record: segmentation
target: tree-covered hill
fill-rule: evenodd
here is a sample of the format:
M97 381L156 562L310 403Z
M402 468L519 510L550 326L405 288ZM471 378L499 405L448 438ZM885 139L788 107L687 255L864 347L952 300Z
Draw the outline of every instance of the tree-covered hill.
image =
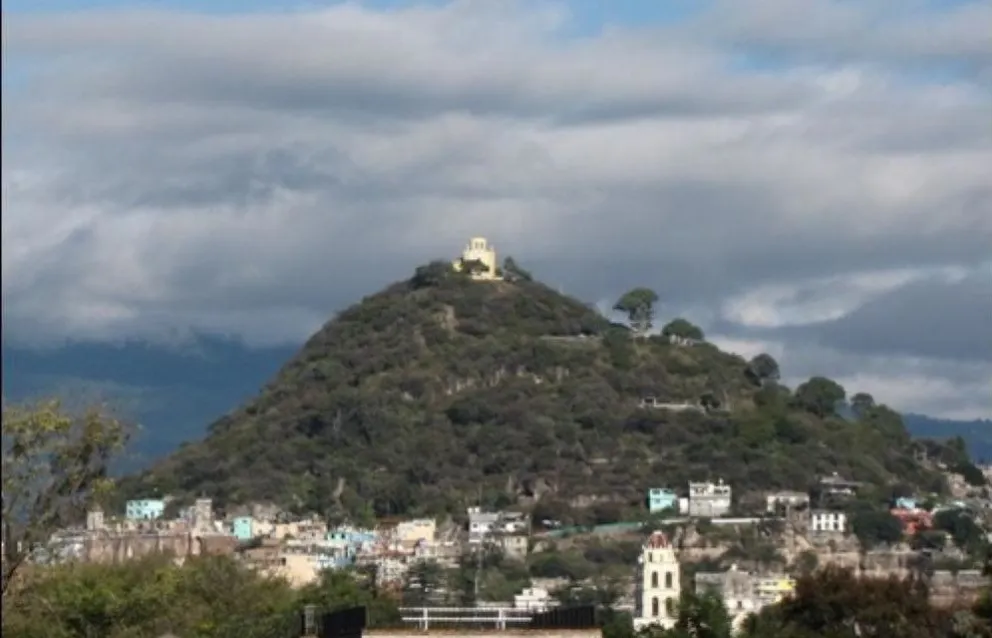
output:
M817 476L833 471L883 486L908 483L939 490L942 480L915 463L911 441L897 414L862 395L855 397L857 420L838 417L833 408L845 399L844 389L827 379L815 378L791 391L778 384L778 365L765 354L750 362L715 348L690 322L676 318L655 335L655 294L636 288L619 300L616 309L630 317L629 327L612 324L591 307L540 284L510 262L506 281L473 281L441 261L418 268L413 277L366 298L322 327L251 401L212 424L205 440L187 444L146 472L123 482L124 494L212 495L220 504L271 500L292 508L353 515L456 512L468 504L555 506L566 518L589 505L616 510L639 505L649 487L682 485L688 480L724 478L740 493L767 488L806 488ZM666 403L691 405L680 410L657 407Z

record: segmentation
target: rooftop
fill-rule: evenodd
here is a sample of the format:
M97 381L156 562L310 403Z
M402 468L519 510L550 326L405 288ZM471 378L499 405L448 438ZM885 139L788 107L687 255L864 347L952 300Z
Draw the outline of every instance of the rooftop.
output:
M644 546L647 549L663 549L671 547L671 544L667 536L662 531L654 531L647 540Z

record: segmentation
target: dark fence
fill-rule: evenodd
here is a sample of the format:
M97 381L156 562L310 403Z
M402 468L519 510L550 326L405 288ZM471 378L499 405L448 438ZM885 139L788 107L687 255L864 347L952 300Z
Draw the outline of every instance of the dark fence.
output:
M337 611L323 613L318 616L313 608L307 609L300 613L298 623L298 635L306 637L329 638L361 638L367 623L367 611L365 607L356 607Z
M323 614L320 625L320 638L360 638L367 622L367 612L364 606Z
M598 627L597 611L594 605L553 609L547 612L535 613L531 618L529 628L542 630L555 629L592 629Z

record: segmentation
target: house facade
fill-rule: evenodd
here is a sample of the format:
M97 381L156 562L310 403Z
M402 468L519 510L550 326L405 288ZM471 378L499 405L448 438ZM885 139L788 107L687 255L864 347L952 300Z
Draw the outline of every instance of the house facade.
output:
M652 488L648 490L647 503L649 512L653 514L661 512L669 509L678 510L678 495L672 490L665 488Z
M248 516L241 516L234 519L232 523L232 534L241 541L246 541L251 540L254 536L254 522L252 517Z
M689 482L688 511L689 516L703 518L716 518L726 515L731 510L732 494L731 486L720 480L716 483L708 482Z

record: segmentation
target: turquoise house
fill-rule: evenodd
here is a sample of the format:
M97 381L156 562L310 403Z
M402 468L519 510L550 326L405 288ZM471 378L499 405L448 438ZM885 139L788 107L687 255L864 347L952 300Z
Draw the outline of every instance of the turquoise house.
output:
M138 499L126 501L125 512L127 520L151 520L160 518L164 515L165 503L163 499Z
M667 509L678 510L678 496L674 491L666 488L651 488L648 492L647 499L648 509L650 513L658 513Z
M254 538L253 529L253 517L245 516L240 517L236 517L233 521L233 534L239 541L247 541Z
M901 497L896 499L895 503L895 507L899 509L911 510L915 510L919 507L916 499L907 497Z

